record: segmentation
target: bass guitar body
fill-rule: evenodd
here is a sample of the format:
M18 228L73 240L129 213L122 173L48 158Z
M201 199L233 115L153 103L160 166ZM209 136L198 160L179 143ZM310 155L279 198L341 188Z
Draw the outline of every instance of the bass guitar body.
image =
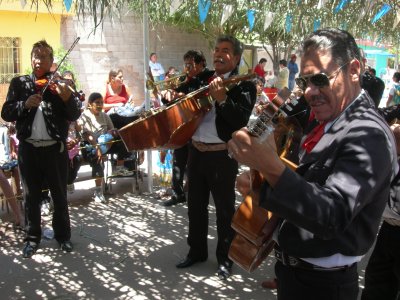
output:
M206 112L211 109L211 104L202 104L198 99L192 98L186 98L171 105L160 109L151 111L144 116L120 129L119 133L126 147L129 151L151 149L175 149L184 146L190 139L196 130L203 118Z
M208 95L209 89L209 85L202 87L195 91L188 94L184 97L172 102L167 106L145 113L142 117L120 129L119 133L126 147L130 151L137 150L156 149L160 150L165 149L175 149L184 146L191 138L200 124L205 115L212 107L212 101ZM244 80L248 80L256 76L253 74L233 76L223 80L225 87L237 84Z

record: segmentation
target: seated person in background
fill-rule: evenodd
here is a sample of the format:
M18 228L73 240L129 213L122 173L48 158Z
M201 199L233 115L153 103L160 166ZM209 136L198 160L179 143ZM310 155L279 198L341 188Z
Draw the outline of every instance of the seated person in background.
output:
M106 88L106 91L104 95L104 108L105 112L106 112L113 107L117 107L122 106L130 100L130 92L127 86L123 82L123 73L121 69L117 70L112 70L109 72L109 76Z
M6 200L11 207L14 215L14 223L15 227L21 229L24 225L22 213L18 206L16 198L11 185L7 177L7 173L11 173L14 178L17 189L17 192L20 196L21 192L21 189L19 181L19 174L16 160L12 158L11 153L9 135L10 133L8 128L4 126L1 131L0 152L0 188L2 191Z
M265 105L269 103L269 99L263 90L265 81L263 77L258 77L255 79L255 83L257 91L257 97L255 105L252 112L252 117L250 118L254 117L259 116L263 110L265 106Z
M81 126L75 121L70 123L68 133L67 143L67 147L69 159L68 171L67 184L67 190L69 193L73 193L75 189L74 182L76 178L81 165L82 160L82 156L80 154L80 137L79 133L81 130Z
M400 104L400 72L395 72L392 77L393 83L391 89L390 88L388 99L386 105L388 107L392 105L396 105Z
M9 159L12 161L17 161L18 157L18 149L19 141L16 136L16 130L14 124L11 123L8 128L9 143L10 147L9 152ZM17 167L15 167L11 169L12 174L11 174L14 179L15 186L16 196L18 199L22 199L22 193L20 177L19 170Z
M165 80L166 80L176 75L177 75L177 70L174 68L176 67L170 66L168 70L165 75Z
M95 202L106 202L102 191L104 172L104 158L103 156L108 153L117 153L117 169L114 175L127 176L134 174L123 167L124 162L123 159L130 155L129 154L121 140L116 141L118 134L109 116L103 112L103 97L98 93L93 93L89 96L88 103L88 108L84 110L81 116L78 120L78 124L82 127L82 138L88 143L88 147L82 149L82 154L84 158L88 160L92 168L92 175L95 179L96 185L94 196Z

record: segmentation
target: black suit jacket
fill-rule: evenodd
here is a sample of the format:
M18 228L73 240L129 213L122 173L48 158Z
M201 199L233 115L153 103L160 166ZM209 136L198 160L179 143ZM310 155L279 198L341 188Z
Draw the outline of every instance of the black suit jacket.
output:
M31 136L32 126L37 108L25 109L25 103L29 96L36 93L35 86L35 79L33 75L25 75L13 78L10 84L6 100L2 108L1 117L6 121L11 122L16 121L17 138L22 141ZM80 108L80 100L72 95L69 101L65 102L57 95L52 94L48 88L43 95L43 104L42 109L45 122L48 133L55 141L65 141L68 134L69 121L74 121L78 119L81 113Z
M267 209L284 218L278 234L278 242L283 251L296 257L309 258L327 257L337 253L349 256L357 256L365 254L372 245L376 237L383 210L388 200L390 184L398 168L397 157L392 134L385 121L379 116L370 97L365 93L359 96L337 119L310 153L301 153L299 167L295 173L287 168L273 189L265 185L261 196Z

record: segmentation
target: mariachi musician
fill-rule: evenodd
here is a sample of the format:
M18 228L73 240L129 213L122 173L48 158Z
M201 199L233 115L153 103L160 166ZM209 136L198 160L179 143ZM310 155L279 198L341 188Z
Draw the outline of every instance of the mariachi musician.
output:
M24 258L31 258L38 248L41 238L41 195L43 186L47 181L54 203L54 211L52 224L55 238L63 251L70 252L74 249L70 240L71 236L71 230L67 199L67 182L68 156L66 142L70 121L75 121L80 115L80 101L77 94L71 92L71 88L67 83L53 81L53 76L49 72L53 62L53 49L46 41L42 40L33 45L31 55L32 74L12 78L6 100L2 108L1 117L8 122L16 121L17 138L19 139L18 162L24 188L25 212L27 223L27 233L25 239L25 243L22 253Z
M179 86L172 90L166 90L161 92L162 96L162 102L166 104L167 103L178 98L195 91L208 84L208 79L215 73L206 68L206 60L203 53L201 51L193 50L189 50L183 56L186 75L184 81L179 84ZM171 198L163 203L164 206L171 206L180 203L186 202L183 184L184 175L188 158L188 145L174 150L173 155L172 187L173 193Z
M236 75L243 50L243 44L231 36L219 36L216 41L213 56L215 72L208 72L209 94L213 101L211 110L207 113L192 137L192 141L189 147L188 170L188 204L189 230L187 242L190 248L186 257L175 266L179 268L187 268L196 263L205 261L208 257L207 237L208 231L208 206L211 191L216 209L218 242L216 252L218 264L217 276L221 279L227 279L231 273L232 262L228 257L229 247L235 233L231 227L231 222L235 209L235 182L238 171L238 163L229 157L226 144L234 131L246 125L251 114L256 98L256 89L254 83L245 80L234 86L228 91L223 83L223 79Z

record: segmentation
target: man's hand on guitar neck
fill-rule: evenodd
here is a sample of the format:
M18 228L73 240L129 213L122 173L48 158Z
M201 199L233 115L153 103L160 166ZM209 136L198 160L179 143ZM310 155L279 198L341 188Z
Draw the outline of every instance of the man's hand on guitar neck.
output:
M242 128L232 134L232 138L228 143L228 149L229 155L240 163L260 172L266 181L273 187L275 186L285 169L285 166L280 159L277 153L274 135L270 134L264 141L260 141L260 139L250 136L246 128Z

